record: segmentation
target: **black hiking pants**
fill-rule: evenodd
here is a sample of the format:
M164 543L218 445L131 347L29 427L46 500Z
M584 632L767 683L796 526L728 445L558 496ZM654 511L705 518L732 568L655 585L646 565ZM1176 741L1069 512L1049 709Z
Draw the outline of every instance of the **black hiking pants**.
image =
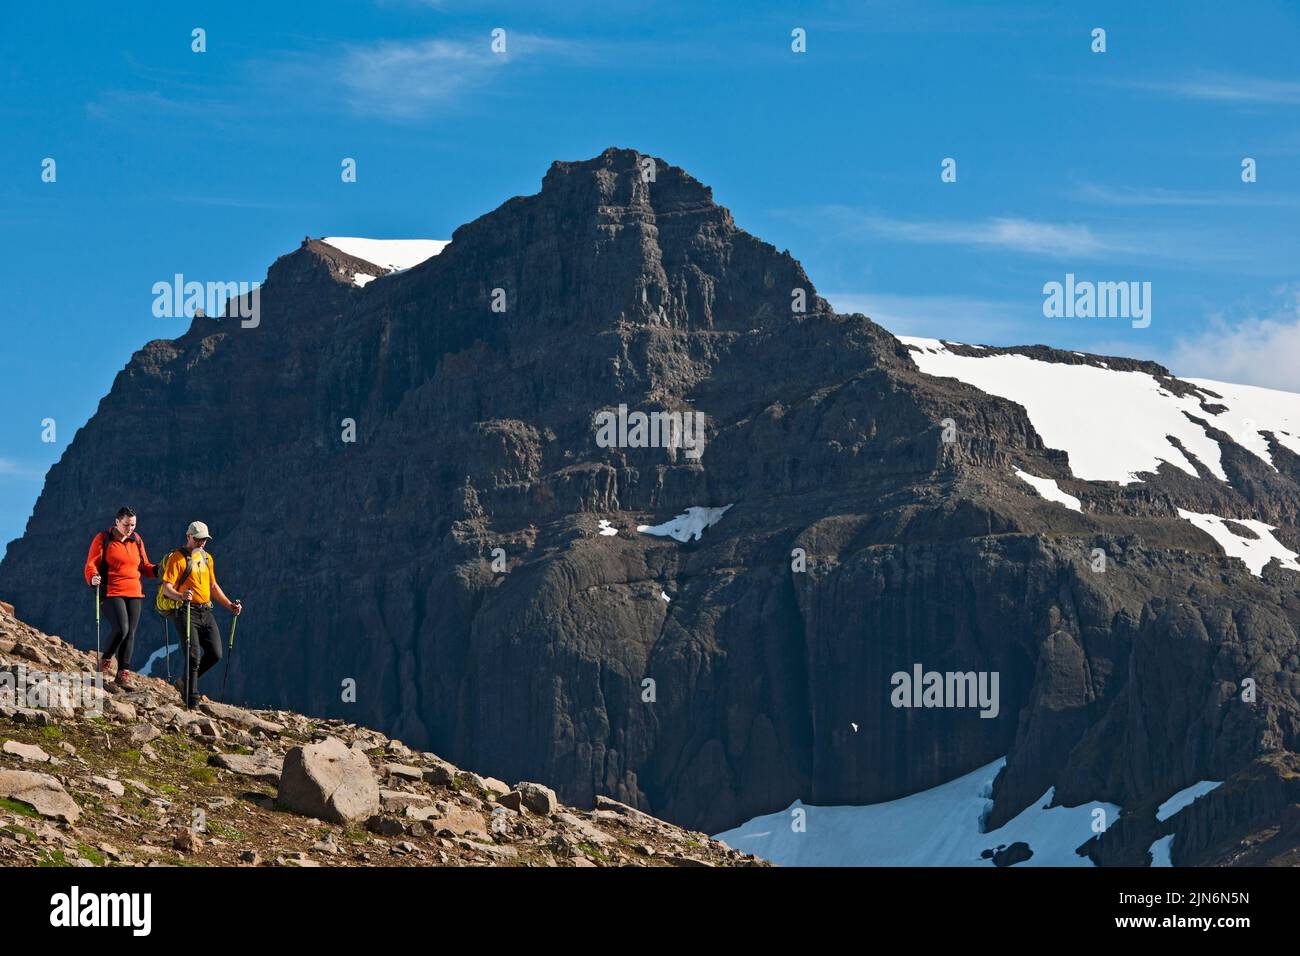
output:
M134 641L143 603L143 598L110 597L104 600L103 606L113 630L107 649L102 658L107 660L116 656L119 670L129 670L133 651Z
M210 605L195 605L190 609L190 629L191 639L188 651L189 674L190 678L189 689L191 700L185 703L191 704L198 693L198 678L217 664L222 658L221 635ZM182 606L173 619L181 647L185 647L186 637L186 609Z

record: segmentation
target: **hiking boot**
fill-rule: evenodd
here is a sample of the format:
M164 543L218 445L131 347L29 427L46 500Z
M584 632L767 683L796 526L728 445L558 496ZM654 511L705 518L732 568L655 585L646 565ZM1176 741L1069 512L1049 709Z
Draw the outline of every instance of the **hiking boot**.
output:
M103 658L100 662L97 668L97 671L102 674L107 674L113 662L113 658Z
M116 683L124 689L131 690L134 686L131 677L131 671L124 669L119 669L116 676Z

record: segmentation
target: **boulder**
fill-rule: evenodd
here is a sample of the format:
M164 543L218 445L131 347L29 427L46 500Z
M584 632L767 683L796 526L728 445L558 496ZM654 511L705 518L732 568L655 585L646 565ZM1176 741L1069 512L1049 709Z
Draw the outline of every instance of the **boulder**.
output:
M549 816L558 811L559 803L556 793L550 788L541 784L530 782L521 782L516 784L515 790L521 795L523 806L533 813L543 816Z
M432 804L433 798L426 794L380 789L381 804L385 810L400 811L408 807L428 806Z
M135 720L137 716L137 712L135 706L131 703L110 698L106 703L106 707L109 716L115 718L123 720Z
M437 832L445 829L457 836L475 834L487 838L487 827L482 815L471 810L459 807L451 807L440 813L435 812L426 814L426 808L409 808L408 815L416 819L421 819Z
M394 763L386 763L384 766L385 773L400 778L413 781L417 781L423 778L423 771L417 767Z
M454 781L458 769L445 761L437 760L423 772L423 779L428 783L439 786L450 786Z
M108 791L117 797L121 797L125 795L125 786L119 781L114 779L101 776L91 776L92 783Z
M350 749L337 738L327 737L323 741L293 748L285 755L276 801L282 806L302 814L337 823L349 823L375 815L380 809L379 787L365 754Z
M138 747L163 735L162 731L154 725L147 723L138 723L133 725L127 730L126 737L129 744L133 747Z
M51 758L41 747L11 740L4 743L2 749L5 754L16 756L27 762L42 763L49 762Z
M283 759L268 752L260 752L253 755L233 754L215 754L209 757L209 764L238 774L269 783L277 784L281 781Z
M28 805L41 815L74 824L81 813L80 808L57 779L47 774L26 771L0 770L0 797L11 799Z
M200 710L211 716L232 724L251 730L260 732L268 736L278 736L284 729L282 725L262 718L242 708L211 701L206 701L200 704Z
M570 827L585 841L600 844L613 841L614 837L587 821L567 812L556 814L555 819Z
M379 835L389 837L401 835L405 830L405 825L398 818L376 814L368 819L366 825L368 830Z

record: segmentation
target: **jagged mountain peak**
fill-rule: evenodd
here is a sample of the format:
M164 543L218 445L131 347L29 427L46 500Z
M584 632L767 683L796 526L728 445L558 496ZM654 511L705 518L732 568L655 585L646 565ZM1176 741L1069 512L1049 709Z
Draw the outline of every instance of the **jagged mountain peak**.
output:
M570 202L577 198L605 207L622 205L665 213L689 209L717 211L723 222L732 223L729 211L714 204L712 189L697 180L686 171L659 158L630 149L610 147L597 156L584 161L555 161L542 180L541 195L554 195L562 202Z
M587 161L553 163L536 194L516 198L454 231L452 243L438 260L414 271L408 281L433 281L452 271L477 278L483 298L464 307L485 307L493 289L504 290L507 317L524 317L532 327L555 324L605 330L622 324L683 330L745 330L788 316L830 311L797 261L736 226L729 211L713 202L712 191L682 169L632 150L610 149ZM791 309L795 289L802 290L798 314Z

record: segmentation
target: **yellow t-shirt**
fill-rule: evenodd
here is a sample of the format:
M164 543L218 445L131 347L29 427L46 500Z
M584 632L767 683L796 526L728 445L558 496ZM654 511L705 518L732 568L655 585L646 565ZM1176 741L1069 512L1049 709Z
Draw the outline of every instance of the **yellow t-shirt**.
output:
M214 566L212 556L203 551L196 550L187 557L183 549L171 554L168 558L162 573L162 579L179 592L183 594L185 590L190 589L194 592L194 603L199 604L211 603L211 588L215 580ZM180 579L184 576L187 565L191 567L191 572L183 587L178 586Z

